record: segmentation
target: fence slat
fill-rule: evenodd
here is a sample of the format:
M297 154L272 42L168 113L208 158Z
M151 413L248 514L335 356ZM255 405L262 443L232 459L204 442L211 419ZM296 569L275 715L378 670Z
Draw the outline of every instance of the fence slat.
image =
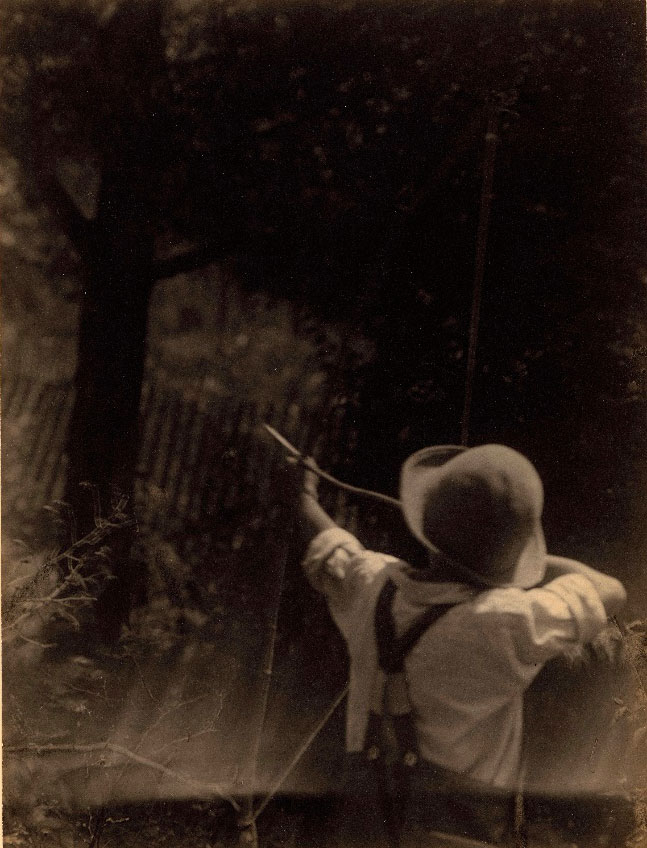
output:
M231 470L237 449L237 437L246 402L234 402L231 410L232 414L222 421L225 427L221 427L222 438L219 451L214 452L213 465L208 479L210 483L206 501L207 508L205 515L212 519L218 515L222 502L222 497L226 485L231 478ZM216 477L216 469L219 473Z
M192 439L197 412L197 404L193 401L184 402L180 423L175 435L175 445L173 451L173 459L172 470L169 474L169 480L166 487L169 499L171 513L175 516L181 516L183 512L183 505L180 500L183 476L188 465L192 450Z
M22 414L25 408L28 408L28 402L34 387L36 383L35 379L29 376L20 375L18 379L18 384L14 399L12 411L12 416L17 418Z
M256 418L256 405L252 402L245 402L243 406L234 444L232 461L230 465L229 476L221 496L223 508L230 513L239 508L244 502L246 489L244 475L244 469L246 465Z
M181 397L176 393L172 393L167 412L166 420L160 447L160 452L163 458L159 465L160 473L158 478L160 487L165 491L168 486L174 458L174 450L182 416L183 407Z
M274 460L274 456L278 451L278 445L270 438L268 434L263 433L263 437L257 471L257 498L259 506L262 509L266 506L270 484L270 471L273 465ZM269 423L271 426L275 419L275 407L273 403L269 402L261 418L261 423Z
M64 412L66 396L65 388L57 385L51 394L51 413L47 417L43 427L43 436L40 442L40 449L34 456L31 464L32 470L31 478L38 482L43 479L48 463L48 458L57 451L57 446L62 454L62 446L54 444L53 438Z
M164 401L157 393L154 398L151 391L151 401L148 407L148 416L142 422L140 426L141 438L137 469L137 473L145 480L152 475L156 459L156 452L159 446L164 416Z
M65 438L74 400L74 391L70 388L62 387L63 398L61 402L62 410L52 434L52 444L57 447L56 451L51 451L52 461L49 466L49 471L44 475L43 502L47 503L56 497L61 497L64 486L64 473L67 463L67 458L65 454Z
M2 376L1 382L2 388L2 410L4 415L10 415L12 412L12 405L18 386L18 378L13 375Z
M25 469L34 468L38 457L46 450L50 440L50 435L47 423L53 413L55 415L58 398L57 387L52 384L43 384L38 394L38 398L32 414L34 419L31 423L32 436L28 443L26 438L24 454L26 460ZM31 477L28 473L25 477Z
M190 509L192 493L191 485L199 455L199 448L202 443L203 433L209 419L205 414L199 410L197 404L194 403L191 425L187 433L187 446L184 465L180 464L180 471L176 496L177 503L176 507L178 514L182 516L185 521L190 520L192 514Z
M189 476L188 489L189 502L187 506L187 513L190 523L197 525L201 518L202 496L216 442L215 433L217 418L212 414L204 413L204 421L198 445L196 451L196 462Z

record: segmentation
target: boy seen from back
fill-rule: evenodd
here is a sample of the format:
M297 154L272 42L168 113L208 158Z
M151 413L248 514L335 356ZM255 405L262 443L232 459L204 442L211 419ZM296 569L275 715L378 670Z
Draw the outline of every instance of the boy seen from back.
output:
M469 449L449 446L426 448L414 454L403 465L400 484L401 508L410 532L427 550L428 564L419 569L388 555L366 550L357 538L337 525L317 502L317 475L304 465L299 505L301 529L307 543L303 566L310 583L325 595L331 615L345 640L351 662L345 742L352 761L363 763L373 775L378 802L372 815L356 815L355 840L362 845L377 844L375 827L384 825L392 843L432 846L438 832L503 844L510 835L512 802L522 770L523 695L544 665L559 653L591 641L622 606L626 595L619 581L577 561L547 554L542 525L543 487L536 469L522 454L502 445L486 445ZM380 716L386 711L396 716L394 727L405 752L402 769L407 772L407 790L387 791L387 774L380 763Z

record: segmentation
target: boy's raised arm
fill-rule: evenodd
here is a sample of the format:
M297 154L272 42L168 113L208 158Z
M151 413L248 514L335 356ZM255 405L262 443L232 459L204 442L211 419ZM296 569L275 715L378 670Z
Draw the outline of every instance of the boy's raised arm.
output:
M297 490L297 506L298 512L296 522L297 528L302 540L306 545L321 531L338 526L318 502L318 487L319 477L303 463L291 463L293 469L292 474L292 481ZM308 462L313 465L315 461L309 457Z
M307 544L310 541L321 531L337 526L333 520L320 505L316 494L304 489L299 496L299 515L297 521L302 537Z

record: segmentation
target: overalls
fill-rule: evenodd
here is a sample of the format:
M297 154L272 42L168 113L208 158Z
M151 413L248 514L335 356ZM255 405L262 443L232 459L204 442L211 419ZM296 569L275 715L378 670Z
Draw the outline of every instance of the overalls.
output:
M338 843L341 848L444 848L510 844L514 810L514 796L508 792L494 790L420 758L404 669L405 658L421 637L453 604L439 604L428 608L400 637L396 636L392 610L396 587L389 578L382 589L376 604L374 622L380 672L373 704L381 703L381 712L372 711L369 715L363 752L348 755L342 818Z

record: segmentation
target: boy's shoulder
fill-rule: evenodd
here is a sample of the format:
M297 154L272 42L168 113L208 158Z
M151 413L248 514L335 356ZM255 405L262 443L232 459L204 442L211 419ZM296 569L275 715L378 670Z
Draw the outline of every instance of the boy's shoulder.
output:
M535 608L539 610L546 608L557 610L564 603L569 604L576 600L595 600L600 598L596 588L587 577L577 574L569 574L560 576L544 584L526 589L514 586L489 588L478 592L474 599L474 609L480 613L495 612L504 613Z
M544 585L532 588L505 587L488 589L477 594L471 604L465 606L465 614L479 619L481 623L494 622L496 627L508 625L512 628L537 635L543 632L566 630L572 634L588 635L600 629L606 622L606 615L598 592L593 584L587 577L577 574L569 574L558 577Z

